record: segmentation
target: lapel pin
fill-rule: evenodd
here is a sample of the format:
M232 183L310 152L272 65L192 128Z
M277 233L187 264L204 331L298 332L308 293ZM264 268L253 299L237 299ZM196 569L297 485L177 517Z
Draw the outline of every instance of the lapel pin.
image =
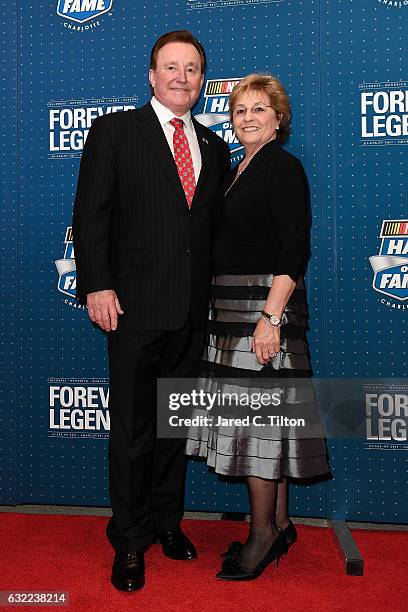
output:
M202 141L207 144L209 144L207 139L204 137L202 137Z

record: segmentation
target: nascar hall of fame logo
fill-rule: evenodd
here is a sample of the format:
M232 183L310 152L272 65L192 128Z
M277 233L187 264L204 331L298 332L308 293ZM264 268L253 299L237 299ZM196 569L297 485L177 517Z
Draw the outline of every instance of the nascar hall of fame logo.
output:
M205 87L204 94L205 101L204 108L204 112L194 116L199 122L213 131L222 138L229 145L231 154L231 161L234 163L239 161L243 158L242 150L243 148L234 133L229 113L229 96L233 88L240 80L239 77L234 79L226 79L208 80Z
M397 82L363 83L359 84L361 119L361 145L368 146L408 145L408 81L399 81Z
M408 310L408 304L403 303L408 300L408 220L383 220L380 236L382 240L379 254L369 258L374 273L373 286L374 290L398 302L391 301L385 298L381 298L380 302L393 309Z
M243 6L247 5L268 4L278 4L283 2L286 0L187 0L186 7L187 5L187 10L208 9L222 7Z
M112 10L113 4L113 0L58 0L57 7L57 14L64 19L64 27L69 30L74 31L81 32L94 29L100 25L100 22L96 19Z
M110 417L108 408L109 396L108 379L102 378L98 379L78 378L52 378L47 379L49 400L48 417L48 436L54 438L82 438L105 439L109 437L110 423Z
M85 310L87 308L76 300L76 265L74 255L72 228L70 225L66 230L65 239L65 246L64 257L55 261L55 263L59 277L57 286L59 291L66 296L64 301L68 305L74 308Z
M118 97L120 98L52 101L48 102L49 136L49 150L48 155L49 159L68 158L80 158L91 125L95 118L105 114L120 112L134 109L138 97Z

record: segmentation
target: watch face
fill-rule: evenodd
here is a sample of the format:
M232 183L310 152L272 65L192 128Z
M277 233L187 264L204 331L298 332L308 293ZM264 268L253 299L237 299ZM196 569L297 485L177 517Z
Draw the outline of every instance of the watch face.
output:
M270 320L273 326L274 325L278 325L280 324L280 320L278 316L275 315L271 315Z

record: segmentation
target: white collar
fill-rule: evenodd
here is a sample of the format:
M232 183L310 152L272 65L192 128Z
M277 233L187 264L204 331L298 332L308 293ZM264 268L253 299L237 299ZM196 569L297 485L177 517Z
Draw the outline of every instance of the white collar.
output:
M162 104L153 96L151 100L151 104L155 112L162 127L166 124L170 122L175 116L169 109ZM190 111L189 110L186 114L178 118L182 119L188 131L193 134L194 130L192 119Z

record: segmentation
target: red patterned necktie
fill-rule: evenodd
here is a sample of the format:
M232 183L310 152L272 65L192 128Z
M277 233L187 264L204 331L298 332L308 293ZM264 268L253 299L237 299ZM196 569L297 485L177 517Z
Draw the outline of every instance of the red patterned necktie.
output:
M194 170L191 153L188 141L184 131L184 123L182 119L174 118L169 122L175 129L173 136L174 153L174 157L178 172L188 204L189 209L191 206L195 190L195 179Z

